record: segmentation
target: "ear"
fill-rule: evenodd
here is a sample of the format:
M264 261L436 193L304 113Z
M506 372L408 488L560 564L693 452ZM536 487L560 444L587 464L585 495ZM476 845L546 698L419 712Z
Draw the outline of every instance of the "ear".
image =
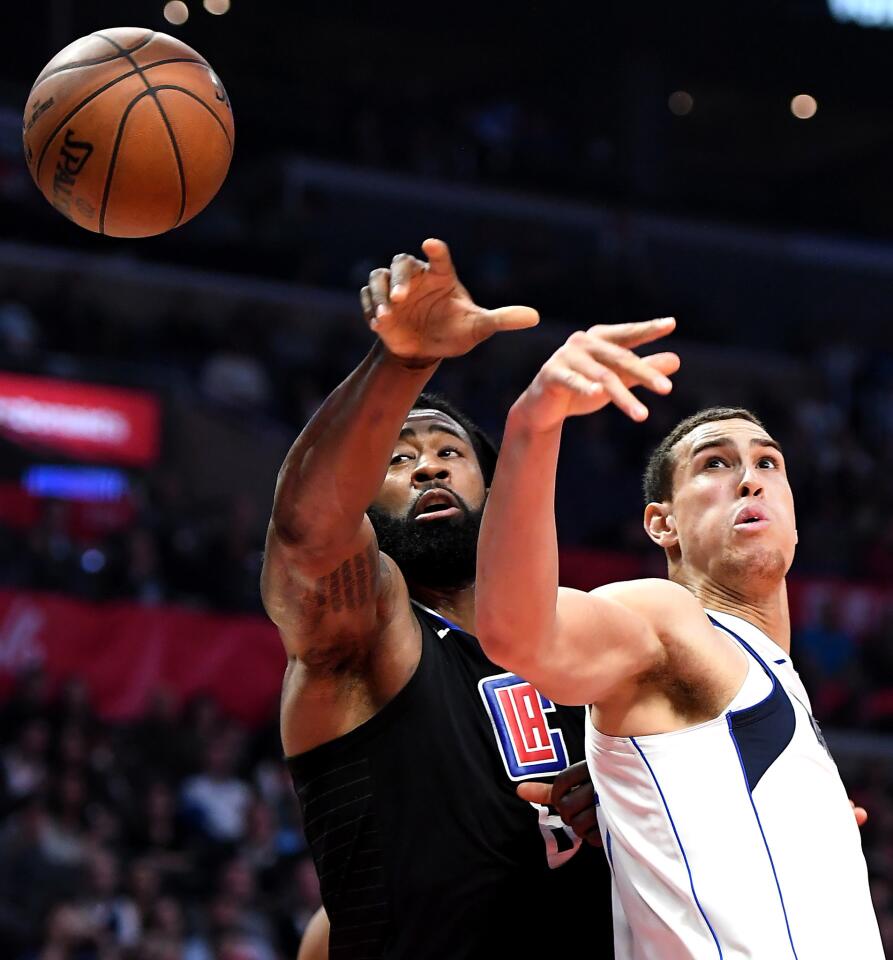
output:
M678 536L676 530L675 520L672 514L670 504L666 502L662 503L652 502L646 506L644 516L644 525L646 532L651 540L663 549L667 549L674 546L678 543Z

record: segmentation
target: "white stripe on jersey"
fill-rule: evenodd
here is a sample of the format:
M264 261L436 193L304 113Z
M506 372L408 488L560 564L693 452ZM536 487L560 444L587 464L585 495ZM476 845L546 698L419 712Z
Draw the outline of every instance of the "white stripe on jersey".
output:
M598 795L601 832L614 877L615 960L883 960L884 955L871 900L859 832L843 785L812 718L808 696L787 654L757 628L738 617L707 610L718 630L740 645L772 680L769 694L742 706L740 694L718 718L672 733L632 738L606 737L587 720L586 754Z

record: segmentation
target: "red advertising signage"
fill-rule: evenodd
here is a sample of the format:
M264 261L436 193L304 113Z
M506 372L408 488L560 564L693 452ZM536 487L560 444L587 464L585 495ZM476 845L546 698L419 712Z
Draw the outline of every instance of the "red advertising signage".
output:
M276 713L286 658L275 627L263 616L226 616L177 608L149 608L126 602L92 604L58 595L0 590L0 699L17 673L32 667L42 667L54 686L75 675L87 683L95 709L109 720L125 720L140 716L159 687L170 691L183 702L197 695L211 695L230 713L249 723L260 723Z
M32 445L66 454L77 459L140 466L151 464L159 456L160 410L157 398L146 392L47 378L0 373L0 432L8 438L22 444Z

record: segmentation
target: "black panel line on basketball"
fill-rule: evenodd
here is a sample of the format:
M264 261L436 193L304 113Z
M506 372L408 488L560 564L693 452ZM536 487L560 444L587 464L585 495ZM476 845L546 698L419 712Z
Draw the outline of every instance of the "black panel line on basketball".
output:
M117 52L109 56L93 58L69 63L39 75L29 92L29 100L36 87L50 77L68 70L111 62L127 54L120 52L124 49L114 44ZM156 34L152 31L134 46L130 48L128 52L134 52L146 46ZM98 36L102 39L110 42L108 38L99 34L91 34L91 36Z
M182 159L172 126L162 104L155 92L157 88L151 85L145 76L142 69L128 52L127 59L135 67L153 100L159 112L167 130L177 165L181 194L180 205L177 218L173 224L174 228L179 224L185 211L186 197L186 182ZM96 34L114 45L115 41L100 34Z
M85 106L99 95L118 83L139 73L167 63L192 63L202 66L206 66L205 61L189 58L168 58L147 64L141 68L134 69L113 79L97 89L78 104L59 122L45 141L40 153L36 170L35 177L39 179L40 169L47 150L49 146L64 126Z
M232 142L226 127L221 120L214 109L197 95L187 88L172 84L158 84L151 89L156 90L165 90L167 89L179 91L187 95L203 106L211 115L219 125L226 139L232 154Z
M227 140L232 154L232 143L226 128L215 111L204 101L190 90L176 85L150 85L143 76L142 78L147 87L154 90L167 89L174 89L187 94L197 101L210 112L221 128ZM141 67L130 58L140 75L147 67ZM118 46L113 40L100 34L96 34L106 40L113 45ZM210 66L206 63L204 64L210 71ZM198 61L188 61L192 63Z
M137 103L145 97L149 95L149 91L143 91L131 100L124 112L119 123L106 177L100 211L99 230L101 234L105 233L104 229L105 217L112 179L125 124L130 113Z
M181 200L177 218L174 224L176 227L180 222L185 211L186 197L186 185L185 174L182 159L172 126L154 88L150 86L149 91L167 129L176 160L180 182L181 194Z

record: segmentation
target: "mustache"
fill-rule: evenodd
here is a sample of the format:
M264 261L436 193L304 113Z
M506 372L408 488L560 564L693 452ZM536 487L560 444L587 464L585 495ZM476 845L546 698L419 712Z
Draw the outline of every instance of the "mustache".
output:
M471 509L462 497L446 484L442 482L435 481L420 489L414 497L409 505L405 515L406 519L410 519L414 516L416 505L421 497L432 490L443 490L456 500L457 504L466 517L470 515Z

